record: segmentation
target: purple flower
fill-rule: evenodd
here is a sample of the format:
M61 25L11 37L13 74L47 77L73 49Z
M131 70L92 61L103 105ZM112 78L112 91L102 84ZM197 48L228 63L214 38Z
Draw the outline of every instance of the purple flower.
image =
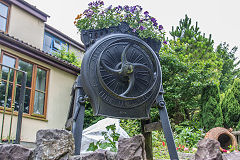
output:
M142 31L145 30L145 27L141 26L138 28Z
M163 28L163 26L161 25L159 25L159 30L162 30Z
M88 9L84 11L83 14L86 15L88 14L89 9Z
M153 26L158 26L158 23L156 22L154 22Z
M119 10L123 10L123 7L119 5L118 8Z
M131 8L130 6L130 12L133 13L135 12L136 8L136 6L132 6Z
M136 29L131 30L134 32L136 32Z
M140 23L144 22L143 21L142 18L139 22Z
M156 23L156 19L152 17L151 20L153 23Z
M162 42L165 44L167 44L167 41Z
M90 9L86 10L85 9L84 13L88 18L92 18L90 17L95 13Z
M91 2L87 5L90 7L92 7L93 3Z
M93 6L96 6L97 8L98 4L97 1L95 2L93 2Z
M148 16L149 14L148 10L147 12L146 10L144 13L145 16Z
M122 9L123 9L122 6L118 5L120 6L114 8L114 9L117 13L121 13Z
M104 5L104 2L103 1L99 1L100 6L101 5Z
M127 5L124 6L125 11L129 11L129 6Z

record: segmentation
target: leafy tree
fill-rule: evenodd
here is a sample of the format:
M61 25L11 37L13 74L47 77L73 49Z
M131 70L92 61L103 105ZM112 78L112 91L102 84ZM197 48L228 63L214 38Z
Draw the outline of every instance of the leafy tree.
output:
M163 82L165 89L166 93L165 97L167 104L168 109L170 113L170 117L178 117L180 121L186 119L191 119L191 115L199 108L200 104L199 100L201 96L202 90L205 86L214 82L218 82L220 76L220 72L222 67L222 62L214 51L213 46L213 41L210 34L209 38L207 38L201 33L197 24L197 22L195 26L191 25L191 20L186 14L185 19L180 20L179 26L177 26L175 30L174 27L170 33L173 39L169 41L169 44L164 46L160 51L161 62L163 74Z
M203 90L201 97L200 117L201 126L207 131L215 127L219 127L223 126L223 119L222 110L220 104L220 92L219 85L217 84L209 84L211 85L207 85Z
M224 126L227 128L235 128L240 129L240 93L240 79L236 78L238 79L235 79L233 84L231 88L229 89L228 90L225 95L221 105L223 113L224 121Z
M237 68L237 64L238 66L240 62L240 60L237 60L237 57L236 59L235 54L238 48L236 46L234 47L229 51L229 45L225 42L218 45L216 50L217 54L218 57L222 59L223 63L223 66L221 72L221 76L219 80L220 80L220 90L223 92L225 92L233 82L235 77L239 75L239 68Z

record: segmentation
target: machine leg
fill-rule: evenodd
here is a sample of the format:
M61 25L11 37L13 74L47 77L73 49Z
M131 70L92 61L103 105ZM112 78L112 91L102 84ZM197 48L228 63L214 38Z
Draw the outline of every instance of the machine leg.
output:
M175 144L173 137L172 130L170 124L168 115L165 103L163 96L164 92L163 90L163 86L161 85L160 91L158 96L156 100L159 109L159 113L162 126L163 130L166 140L168 148L169 153L171 160L179 160Z
M166 140L168 148L169 153L171 160L177 160L179 159L178 156L176 149L175 143L173 137L172 130L170 125L168 116L167 111L165 106L164 108L160 109L159 110L160 118L163 130Z
M85 106L85 95L83 91L83 89L80 82L80 76L78 76L77 81L75 93L74 105L75 107L73 119L73 125L72 130L74 138L75 144L75 155L80 155L81 147L82 136L84 120Z

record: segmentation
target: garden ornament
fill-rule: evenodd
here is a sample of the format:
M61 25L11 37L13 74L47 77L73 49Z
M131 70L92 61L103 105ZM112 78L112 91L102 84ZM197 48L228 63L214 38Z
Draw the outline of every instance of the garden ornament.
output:
M158 54L161 44L157 41L149 39L140 39L135 33L130 30L129 26L125 23L121 23L121 25L115 27L111 27L107 29L91 30L85 30L81 32L83 42L86 48L86 52L83 59L81 67L81 72L77 79L75 87L75 99L69 113L69 120L72 116L73 122L72 130L75 140L75 154L80 154L81 140L84 118L84 105L86 100L90 101L95 116L100 115L116 118L133 119L144 119L149 118L150 108L153 104L158 106L163 130L166 138L171 159L178 159L175 145L163 96L162 75L160 61Z

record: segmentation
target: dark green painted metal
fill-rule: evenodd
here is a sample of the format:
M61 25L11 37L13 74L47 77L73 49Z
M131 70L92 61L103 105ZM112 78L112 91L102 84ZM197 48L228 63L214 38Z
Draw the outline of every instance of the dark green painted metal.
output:
M75 155L80 155L81 146L82 136L83 127L84 121L85 103L85 97L84 99L85 94L83 90L83 87L80 80L80 74L77 78L75 85L75 95L74 104L75 108L73 118L73 125L72 130L75 142Z
M23 72L23 78L21 84L20 92L19 103L18 118L17 124L16 139L15 143L18 144L20 144L21 129L22 123L22 118L24 106L25 98L26 83L27 79L27 73L25 72Z
M16 83L17 85L18 72L14 73L16 74L16 78L13 88L14 86L14 91L12 103L10 104L12 104L11 107L11 114L10 123L9 132L8 141L10 144L11 137L10 139L11 135L12 128L13 114L15 106L15 102L16 92L16 86L17 88Z
M159 113L162 126L163 130L166 140L169 153L170 157L171 160L177 160L179 159L178 156L175 144L173 137L171 126L170 124L168 115L165 103L163 96L164 92L163 90L163 86L161 85L160 91L158 96L156 100L156 102L158 106Z
M8 70L7 82L5 94L4 106L3 117L2 123L1 134L1 141L2 143L4 128L5 117L6 107L8 94L8 90L10 77L10 67Z

